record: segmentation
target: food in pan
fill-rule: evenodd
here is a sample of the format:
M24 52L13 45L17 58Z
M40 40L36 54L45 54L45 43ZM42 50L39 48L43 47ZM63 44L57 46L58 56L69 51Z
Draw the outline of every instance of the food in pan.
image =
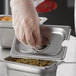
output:
M5 17L0 17L0 21L12 21L12 17L4 16ZM41 21L41 19L38 20Z
M4 16L5 17L0 17L0 21L12 21L12 17Z
M14 62L26 64L38 66L42 66L40 67L44 66L48 66L54 63L53 61L43 60L35 59L23 58L18 58L9 57L5 58L5 60Z

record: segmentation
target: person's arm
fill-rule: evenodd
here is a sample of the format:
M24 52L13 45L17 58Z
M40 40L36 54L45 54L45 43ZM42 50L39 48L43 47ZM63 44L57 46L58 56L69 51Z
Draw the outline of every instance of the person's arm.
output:
M39 26L39 22L38 15L35 9L33 2L33 0L11 0L10 4L12 12L13 22L13 26L15 31L16 37L17 35L18 40L25 44L30 45L32 47L40 47L41 45L41 39Z

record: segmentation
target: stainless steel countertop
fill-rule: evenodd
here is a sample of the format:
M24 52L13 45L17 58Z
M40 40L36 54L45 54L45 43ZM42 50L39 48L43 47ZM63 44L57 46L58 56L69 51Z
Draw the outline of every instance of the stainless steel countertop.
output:
M57 75L55 76L76 76L76 38L72 36L71 36L69 41L63 43L63 45L67 45L68 47L68 48L66 56L64 60L66 63L64 63L58 66L57 73ZM0 76L7 76L7 70L5 64L6 63L0 62ZM4 50L0 48L0 60L4 60L2 59L6 57L9 56L10 52L9 50Z

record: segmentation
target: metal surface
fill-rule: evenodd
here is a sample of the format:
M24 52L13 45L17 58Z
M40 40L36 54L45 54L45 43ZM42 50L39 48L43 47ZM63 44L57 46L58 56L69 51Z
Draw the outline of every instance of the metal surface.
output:
M42 69L42 70L35 68L31 68L23 66L14 65L10 64L12 65L8 64L7 63L7 68L8 76L16 76L14 75L19 76L56 76L57 66L54 67L49 70L46 70ZM12 68L12 66L13 66L13 67ZM14 67L16 68L13 68ZM17 68L18 67L20 68ZM18 70L17 71L17 69L18 69ZM22 69L23 69L23 70L22 71ZM31 71L31 72L30 73L30 71Z
M20 63L10 61L4 60L4 62L6 62L9 68L12 69L20 71L26 71L30 73L36 73L36 74L41 72L43 70L47 71L51 70L56 69L57 65L58 66L56 61L52 64L48 66L43 66L43 67L32 65Z
M56 76L56 73L58 65L56 61L52 61L54 62L50 65L48 66L42 66L44 67L37 66L26 64L14 62L5 60L7 57L2 61L6 63L7 67L7 72L8 76L12 76L12 75L14 71L14 75L18 76L22 75L20 76L25 76L26 75L30 76L31 74L35 76L51 76L49 75L54 76Z
M10 28L0 28L0 39L1 47L4 48L11 48L14 37L14 30Z
M11 48L14 37L14 31L12 26L12 22L10 21L0 21L0 43L2 48ZM0 17L2 17L6 16L11 17L11 15L0 15Z
M1 55L0 60L1 62L5 62L7 66L7 76L31 76L29 75L34 76L51 76L49 75L53 76L56 76L57 66L58 66L56 60L52 65L43 67L36 66L33 66L28 64L16 63L17 62L6 61L5 58L6 58L10 55L8 50L2 50L1 52L0 50L0 55L1 53L0 57Z
M12 26L12 21L0 21L0 27L10 28L14 28ZM0 15L0 17L3 17L8 16L6 17L11 17L11 15Z
M2 48L11 48L14 37L14 31L12 25L12 21L0 21L0 43ZM45 17L39 17L40 21L40 24L42 24L48 19ZM0 15L0 17L5 17L6 16L11 17L11 15Z
M40 66L33 66L28 64L16 63L17 62L5 61L7 66L7 74L8 74L8 76L12 76L13 72L14 72L14 75L18 76L19 75L20 76L21 75L21 76L24 76L27 75L30 76L32 73L34 76L50 76L51 75L51 76L56 76L57 66L59 66L57 65L57 62L55 62L49 66L41 67ZM21 74L19 75L19 74Z
M70 39L68 43L66 41L65 45L67 45L68 44L67 54L64 60L66 63L59 65L57 69L57 73L56 76L62 76L63 75L63 76L69 76L69 71L70 71L70 76L76 76L76 66L73 65L73 62L75 64L76 61L76 49L75 48L76 48L76 38L72 36L70 36ZM0 61L3 61L3 60L5 57L8 57L10 54L9 53L11 52L9 50L6 50L6 49L5 50L0 48ZM23 74L23 75L21 75L23 72L20 71L19 72L15 70L10 70L10 69L8 69L9 70L9 73L8 74L9 74L9 76L23 76L23 75L25 76L28 76L28 73L26 73L26 75ZM1 73L6 71L4 71L5 70L5 68L3 69L1 68ZM29 74L30 76L37 76L34 74L31 73ZM3 73L8 76L7 73ZM2 75L2 74L0 76L4 76L4 75ZM3 65L3 62L2 62ZM70 61L70 64L69 64ZM75 73L75 75L74 74ZM12 74L10 75L10 74ZM17 74L15 75L15 74ZM68 63L67 62L68 62ZM1 65L2 66L2 65ZM4 65L3 66L4 66ZM38 74L37 75L38 75ZM48 75L47 76L48 76Z
M74 14L75 18L74 16L75 28L75 36L76 34L76 0L75 1L75 5L74 3L75 9L74 7L75 12L74 10Z
M6 0L4 1L5 3L5 14L7 15L11 15L11 11L10 4L10 0Z
M12 57L24 58L28 57L29 58L39 59L50 60L56 60L54 61L59 60L63 60L61 59L65 58L66 53L67 49L67 47L63 46L62 47L62 43L66 40L69 40L70 34L70 30L71 30L69 26L59 26L45 25L46 26L52 29L51 36L51 41L49 47L44 51L40 53L37 52L33 49L28 46L26 46L21 43L15 38L13 44L11 51L11 53L10 53ZM21 52L22 51L24 52Z

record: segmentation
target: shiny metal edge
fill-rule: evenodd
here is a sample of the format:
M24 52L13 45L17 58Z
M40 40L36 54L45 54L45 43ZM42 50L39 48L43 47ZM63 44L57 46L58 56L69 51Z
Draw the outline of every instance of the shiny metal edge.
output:
M35 59L35 58L38 59L49 60L53 60L57 61L58 60L63 60L65 57L67 49L68 48L64 46L64 48L62 45L62 49L58 52L58 55L57 53L54 57L54 55L49 57L37 56L38 55L33 56L35 55L29 55L29 56L26 54L24 54L18 51L15 50L17 50L15 46L16 44L17 46L16 42L17 44L17 39L15 37L12 47L10 54L12 57L23 57L21 58L27 57L31 58L31 57ZM70 33L71 28L68 26L62 26L50 25L46 25L50 27L51 26L53 28L61 28L65 30L59 30L62 31L64 33L64 37L63 41L67 39L69 39ZM45 24L44 26L46 26ZM68 28L68 29L67 30L67 28ZM67 33L67 34L66 35L66 33Z
M5 62L9 67L9 68L13 69L27 71L25 70L30 71L31 69L31 72L32 72L31 68L32 69L34 70L33 73L37 68L38 71L43 70L50 70L54 68L55 70L56 67L54 66L58 66L56 61L54 61L54 63L48 66L44 66L44 67L37 66L26 64L20 63L9 61L8 61L4 59L5 60L1 60L1 62ZM26 69L27 68L28 68L30 69ZM6 56L6 58L7 58L7 57Z
M49 26L57 28L61 28L65 30L64 35L65 33L65 39L63 40L69 40L70 39L71 27L68 25L46 25ZM46 26L45 24L44 26Z
M49 57L34 55L36 56L32 55L27 55L27 53L25 54L18 51L18 49L16 49L15 45L17 45L16 42L17 44L17 39L15 37L14 40L10 54L12 57L19 58L31 58L36 59L49 60L55 61L62 60L65 58L67 50L67 47L65 46L62 47L60 51L57 55L54 55ZM17 51L16 52L16 50L17 50Z
M7 69L12 70L25 72L37 74L41 74L39 73L43 72L47 73L50 72L50 73L56 71L58 66L56 65L50 66L50 67L45 69L43 68L36 67L24 66L16 64L6 63L7 67Z

